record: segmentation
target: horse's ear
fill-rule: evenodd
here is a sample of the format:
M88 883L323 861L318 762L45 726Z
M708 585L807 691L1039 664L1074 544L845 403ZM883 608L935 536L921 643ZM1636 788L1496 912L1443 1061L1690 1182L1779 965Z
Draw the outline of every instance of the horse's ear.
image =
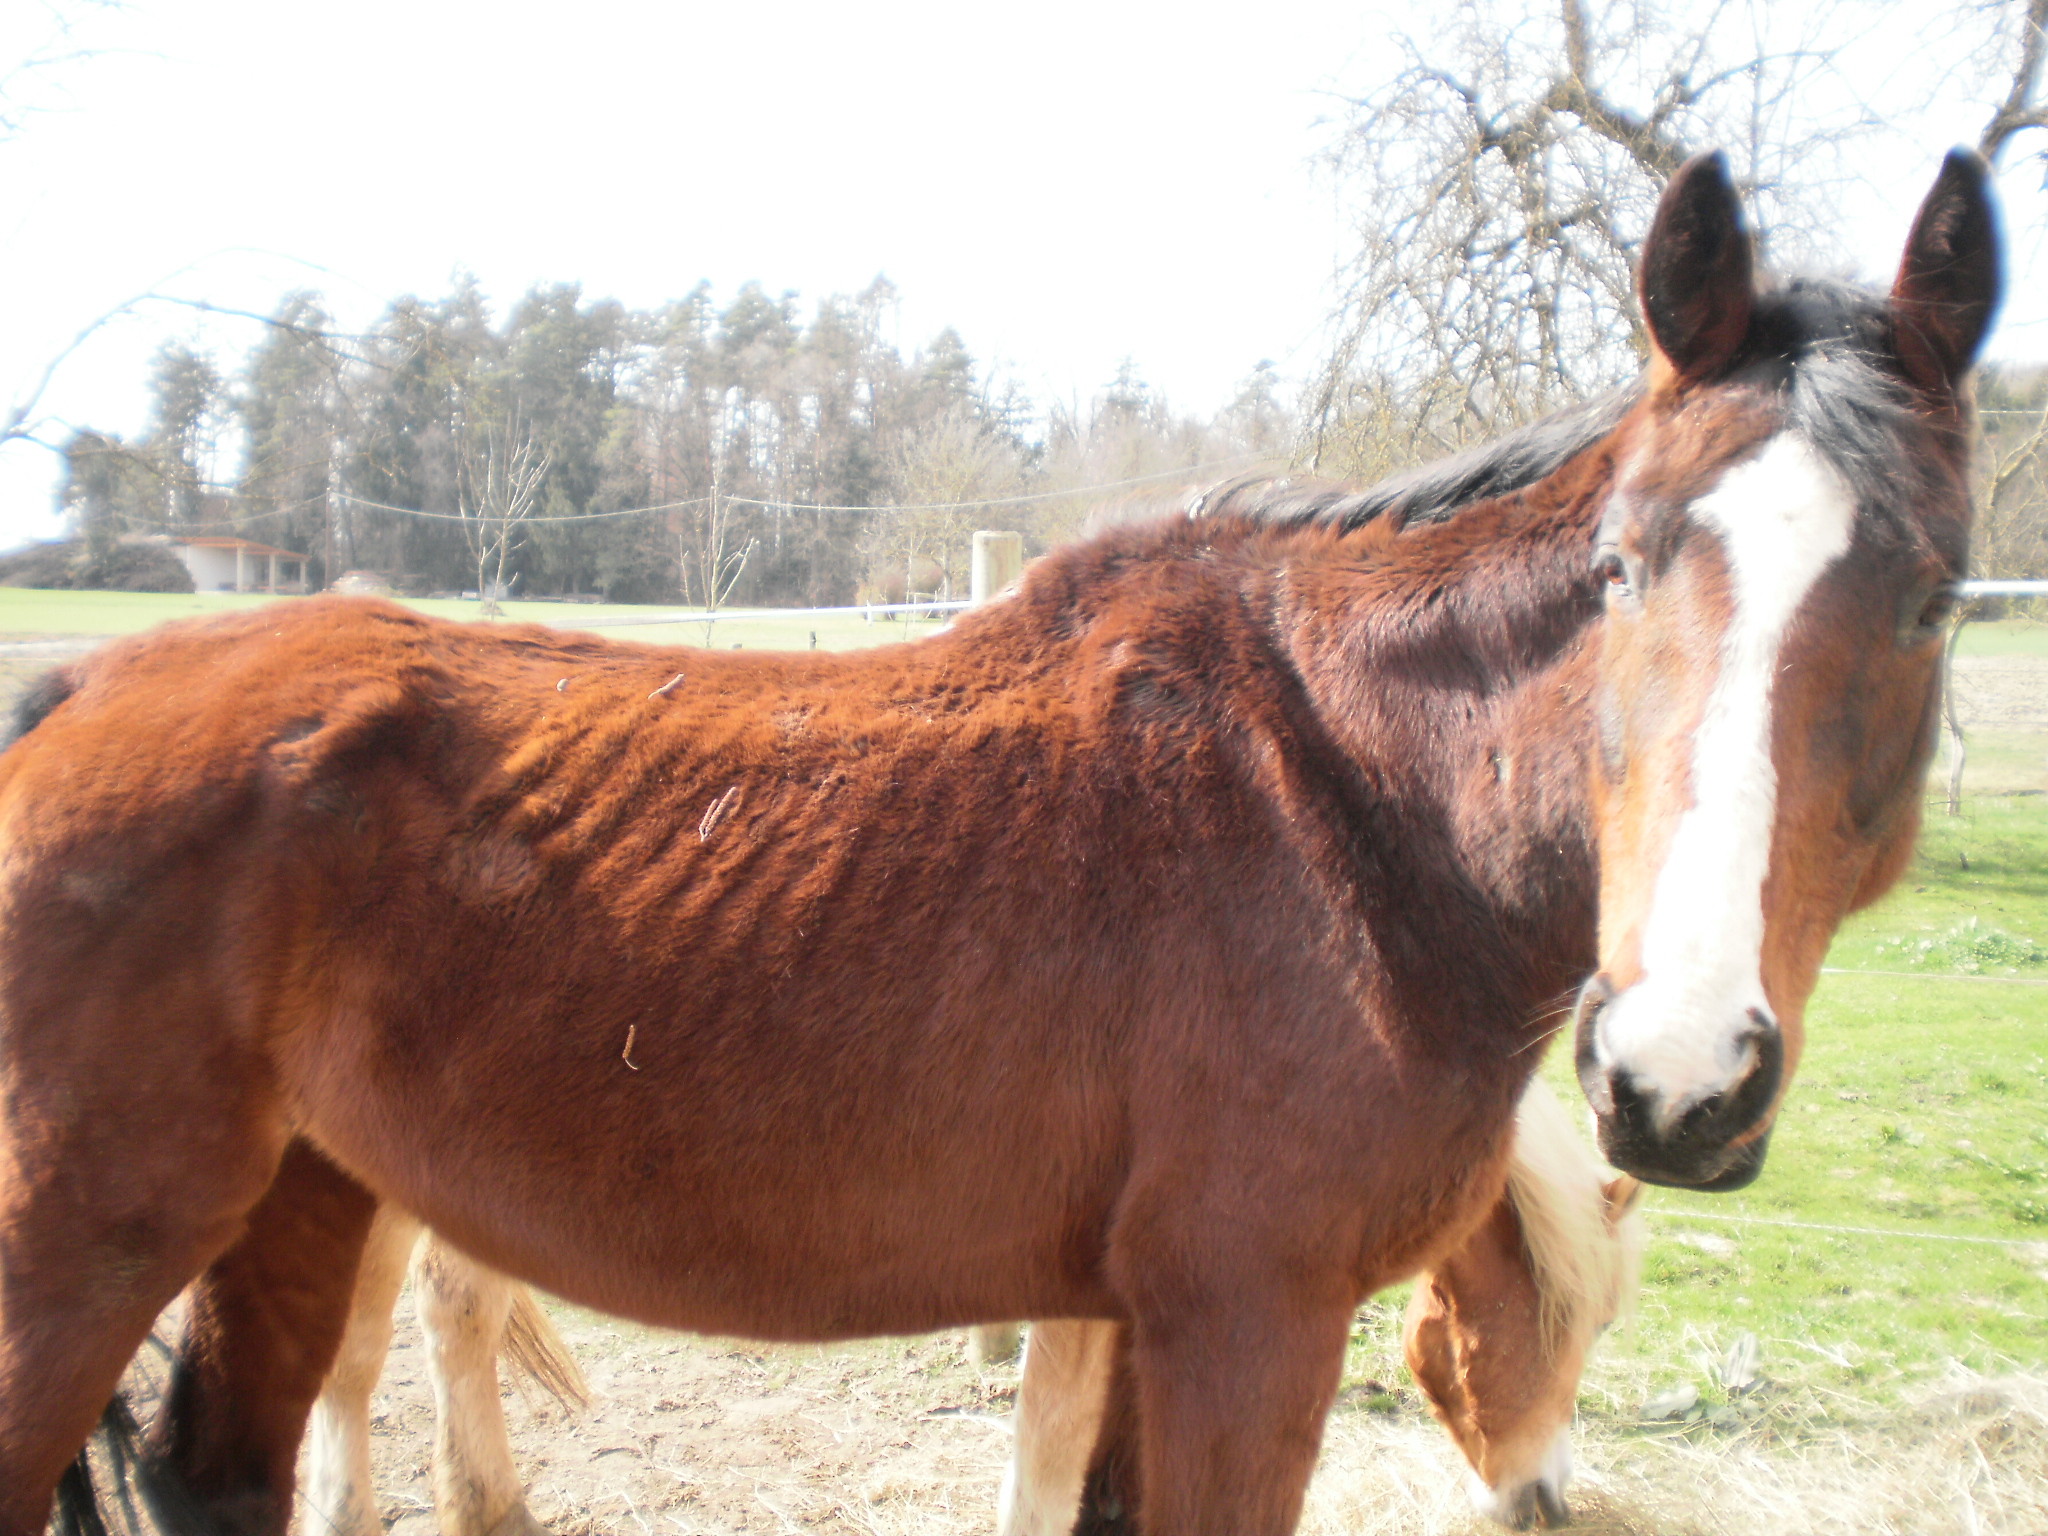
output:
M1902 364L1913 378L1926 388L1950 388L1970 369L1998 306L2003 284L2001 242L1986 163L1973 152L1960 148L1949 151L1938 177L1915 218L1892 293L1896 347Z
M1723 152L1715 151L1689 159L1669 182L1644 245L1639 274L1640 297L1647 326L1657 350L1682 380L1695 380L1714 373L1732 358L1746 336L1754 301L1752 245Z
M1639 1202L1646 1186L1639 1179L1623 1174L1603 1185L1607 1216L1610 1223L1618 1223L1628 1215Z

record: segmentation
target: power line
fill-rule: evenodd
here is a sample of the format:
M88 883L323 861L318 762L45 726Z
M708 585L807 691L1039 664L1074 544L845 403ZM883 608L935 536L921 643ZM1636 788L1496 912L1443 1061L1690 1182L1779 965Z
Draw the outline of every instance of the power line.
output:
M970 510L1032 503L1087 495L1194 474L1202 471L1257 462L1271 456L1249 454L1209 461L1115 481L1071 488L970 501L914 504L856 505L826 504L733 496L726 499L734 503L781 510L877 513L881 512Z
M1199 463L1109 482L1002 497L939 503L834 504L728 495L718 499L731 503L769 510L850 513L963 511L1019 505L1084 496L1256 462L1268 456L1247 454ZM706 496L650 506L589 513L529 517L521 520L527 523L573 523L667 511L708 504L715 498ZM342 491L335 496L359 506L400 515L446 521L473 521L462 514L401 507Z
M522 524L547 523L551 524L591 522L606 519L655 513L706 504L711 498L699 497L690 499L648 506L588 513L527 516L516 520ZM459 513L436 512L381 503L346 491L334 492L336 499L390 513L426 519L467 523L490 519Z
M728 621L783 621L808 618L907 613L931 614L960 611L973 606L967 600L936 600L927 602L882 603L826 607L723 609L702 613L595 619L579 623L569 618L545 621L553 627L580 630L614 627L627 628L658 625L709 624Z

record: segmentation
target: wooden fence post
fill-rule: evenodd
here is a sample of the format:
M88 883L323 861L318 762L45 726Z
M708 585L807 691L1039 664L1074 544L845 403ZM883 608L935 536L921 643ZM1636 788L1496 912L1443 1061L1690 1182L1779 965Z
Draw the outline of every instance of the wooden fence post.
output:
M988 602L1016 581L1022 573L1023 547L1021 533L995 531L977 531L972 534L970 586L970 601L976 607Z

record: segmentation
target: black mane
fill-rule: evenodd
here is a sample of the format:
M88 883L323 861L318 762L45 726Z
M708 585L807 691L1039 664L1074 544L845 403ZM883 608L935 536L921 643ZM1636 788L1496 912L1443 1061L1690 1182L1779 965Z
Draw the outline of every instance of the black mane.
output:
M1286 525L1316 525L1347 531L1384 518L1400 526L1443 521L1461 508L1536 484L1611 433L1640 397L1640 384L1631 384L1554 413L1493 440L1444 459L1397 474L1361 490L1323 482L1266 481L1262 486L1229 487L1218 501L1189 509L1192 516L1238 515Z
M1889 309L1881 296L1851 283L1800 277L1759 292L1747 341L1728 378L1777 399L1785 427L1812 445L1848 482L1862 511L1883 519L1924 457L1907 448L1919 422L1892 353ZM1099 508L1083 532L1181 517L1191 521L1232 520L1272 528L1324 528L1344 533L1383 520L1397 528L1444 522L1461 509L1535 485L1610 434L1642 398L1645 384L1637 380L1444 459L1399 473L1364 488L1325 479L1257 473L1227 480L1171 502L1149 499Z
M1461 508L1534 485L1609 434L1642 396L1638 382L1559 411L1491 441L1363 488L1336 481L1259 473L1222 482L1176 502L1150 500L1098 508L1083 532L1092 533L1117 525L1158 521L1176 515L1192 520L1233 519L1279 528L1321 527L1345 532L1385 518L1398 527L1443 521Z

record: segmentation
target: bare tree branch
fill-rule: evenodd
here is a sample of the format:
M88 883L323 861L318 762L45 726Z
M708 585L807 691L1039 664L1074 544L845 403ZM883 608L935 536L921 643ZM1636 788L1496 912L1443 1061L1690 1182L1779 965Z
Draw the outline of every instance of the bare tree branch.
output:
M1979 138L1978 151L1995 166L2009 140L2026 129L2048 127L2048 110L2033 103L2043 53L2044 27L2048 27L2048 0L2027 0L2025 14L2020 23L2019 50L2007 95L1995 111Z

